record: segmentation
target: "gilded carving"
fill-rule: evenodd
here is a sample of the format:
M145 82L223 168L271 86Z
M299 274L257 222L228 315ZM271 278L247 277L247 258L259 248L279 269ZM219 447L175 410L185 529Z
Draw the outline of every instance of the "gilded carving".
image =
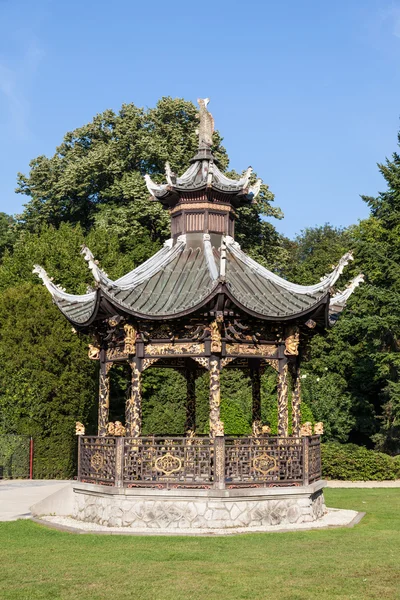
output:
M221 340L221 335L220 326L221 320L216 319L210 324L211 346L211 353L217 353L221 352L222 345Z
M141 433L141 374L137 366L136 361L131 361L131 382L130 395L126 403L126 416L125 420L126 426L126 435L129 437L140 437Z
M101 470L104 465L104 458L102 454L99 453L101 452L97 452L92 455L92 456L90 460L91 467L97 472Z
M120 421L116 421L114 425L114 435L120 437L121 435L121 437L125 436L126 432L126 428L124 427Z
M264 453L259 456L256 456L253 460L253 469L265 475L266 475L277 468L277 462L276 458L266 453Z
M285 346L284 355L298 355L298 351L299 341L300 337L299 328L295 326L288 329L287 335L285 339Z
M125 353L124 348L117 346L116 347L108 348L106 352L106 356L108 361L111 361L117 359L127 359L128 355Z
M182 462L180 458L174 455L169 452L168 451L165 455L158 457L155 461L154 465L155 469L159 471L168 476L172 474L181 470L182 466Z
M180 343L172 344L174 343L164 344L148 344L145 349L146 354L150 356L161 355L167 355L200 354L204 353L204 344L196 343L192 343Z
M85 426L80 422L76 422L75 427L75 433L77 436L81 436L85 435Z
M146 370L148 368L159 360L158 358L146 358L142 360L142 371Z
M241 344L234 344L226 343L226 350L227 354L249 355L254 356L266 356L264 357L274 356L276 353L276 346L270 345Z
M129 324L125 324L124 327L125 336L124 339L124 354L135 355L136 349L136 338L137 330L133 325Z
M279 370L279 360L277 359L267 359L268 364L276 371L278 372Z
M89 359L94 360L99 360L100 356L100 349L98 346L91 344L88 345L89 350L88 351L88 355Z
M99 396L98 419L98 435L102 437L107 434L107 427L109 412L109 403L110 383L109 378L106 372L101 369L99 379Z
M295 438L300 436L301 416L301 383L300 370L298 365L294 365L292 372L292 384L293 382L292 391L292 434Z
M288 435L288 366L289 365L285 364L278 374L278 435L282 437L287 437Z
M226 357L221 359L221 369L228 365L228 364L237 359L234 357Z
M305 422L305 423L301 425L300 431L300 435L301 437L305 437L312 436L313 433L312 428L312 423L310 422Z
M209 359L206 357L192 357L193 359L194 360L203 367L208 370L210 368L209 365Z
M324 426L323 422L316 422L314 426L314 434L317 435L322 435L324 432Z
M218 360L214 359L210 361L210 416L209 414L210 422L210 439L220 435L224 435L224 427L223 423L220 419L220 373Z
M225 475L225 449L223 445L218 444L216 447L215 452L216 474L216 478L220 481L224 481Z

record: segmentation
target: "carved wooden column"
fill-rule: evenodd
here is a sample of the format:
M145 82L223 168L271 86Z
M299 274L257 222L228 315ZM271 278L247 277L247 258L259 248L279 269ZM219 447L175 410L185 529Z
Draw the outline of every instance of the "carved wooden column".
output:
M286 359L279 359L278 384L277 388L278 394L278 436L283 437L288 437L288 365Z
M106 352L103 348L100 352L100 362L99 385L99 394L98 417L98 436L107 436L107 429L109 418L109 406L110 386L110 382L108 372L111 365L106 363Z
M261 422L261 383L260 360L253 360L249 359L250 374L252 390L252 422Z
M300 361L296 360L290 363L290 369L292 380L292 435L295 437L300 437L301 419L301 386L300 369L299 362Z
M135 358L130 361L131 373L131 383L130 394L126 404L125 420L126 434L127 437L140 437L141 433L141 371L139 368L139 360Z
M213 438L224 435L224 427L223 423L220 419L220 362L218 358L213 355L210 359L210 394L209 398L210 406L210 437Z
M196 371L191 368L187 368L185 373L187 388L186 411L185 431L195 431L196 423L196 391L195 387L196 375Z

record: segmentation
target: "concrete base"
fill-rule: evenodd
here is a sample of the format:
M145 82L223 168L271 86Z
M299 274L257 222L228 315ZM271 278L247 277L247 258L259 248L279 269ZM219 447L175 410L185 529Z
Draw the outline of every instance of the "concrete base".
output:
M45 515L68 516L84 523L89 523L111 528L127 528L133 532L150 533L185 533L202 534L234 530L238 532L271 530L275 526L290 528L294 525L310 523L322 518L326 512L323 491L326 481L320 481L304 487L250 488L223 490L164 490L158 490L142 488L126 489L79 483L71 483L71 490L63 495L59 492L31 509L34 516L41 517Z

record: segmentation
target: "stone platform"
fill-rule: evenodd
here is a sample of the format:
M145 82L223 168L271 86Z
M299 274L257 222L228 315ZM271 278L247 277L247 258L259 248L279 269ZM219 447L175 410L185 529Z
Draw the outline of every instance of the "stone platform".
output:
M307 486L264 488L243 488L219 490L181 489L119 488L82 483L74 483L32 507L32 514L37 517L43 517L47 515L71 517L78 522L91 523L105 527L129 529L133 532L147 533L180 533L203 534L233 530L238 532L271 530L274 526L290 526L315 522L326 514L323 492L326 482L319 481Z

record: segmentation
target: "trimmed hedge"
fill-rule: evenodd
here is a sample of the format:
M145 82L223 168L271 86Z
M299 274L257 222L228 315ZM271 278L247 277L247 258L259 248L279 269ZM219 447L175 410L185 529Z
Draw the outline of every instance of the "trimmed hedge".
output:
M400 479L400 455L395 457L359 446L352 444L326 443L322 445L322 476L328 479L349 480L353 481L358 480L391 480Z

